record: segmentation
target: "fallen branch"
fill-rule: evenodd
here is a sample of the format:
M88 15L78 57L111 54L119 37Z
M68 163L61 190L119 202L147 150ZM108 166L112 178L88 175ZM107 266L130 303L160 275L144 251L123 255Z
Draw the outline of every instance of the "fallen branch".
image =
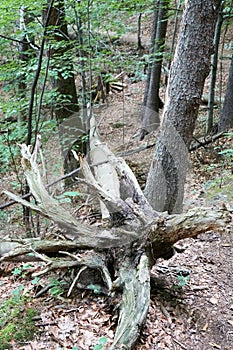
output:
M225 133L223 132L217 134L212 136L208 135L203 137L199 139L195 139L196 142L192 144L189 148L189 152L191 152L197 150L199 148L204 147L209 144L210 144L220 138L225 136Z

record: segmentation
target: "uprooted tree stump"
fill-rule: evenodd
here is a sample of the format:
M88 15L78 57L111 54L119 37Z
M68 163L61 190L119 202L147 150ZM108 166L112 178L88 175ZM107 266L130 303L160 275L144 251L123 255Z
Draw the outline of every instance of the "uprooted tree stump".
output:
M173 244L184 238L195 237L204 232L225 227L230 220L229 212L225 208L217 209L195 208L183 214L171 215L154 211L145 198L132 172L123 160L115 157L109 150L103 151L103 145L95 141L95 152L101 156L102 162L96 165L95 178L85 158L79 155L79 161L85 179L78 179L87 185L92 193L98 196L105 213L109 213L109 225L106 225L106 220L102 227L94 227L82 224L63 208L50 196L42 182L41 176L35 160L35 155L30 153L30 148L23 145L21 151L23 156L22 161L25 175L36 204L20 198L9 192L4 191L10 198L30 208L56 223L62 231L66 239L48 240L28 239L17 241L4 241L0 242L1 261L15 260L19 257L45 261L47 264L40 274L59 268L75 267L79 268L78 278L85 269L96 269L100 272L103 282L112 298L116 290L122 293L118 323L113 343L110 349L132 349L138 337L142 326L146 318L150 301L150 270L158 258L165 256L171 251ZM108 173L113 177L113 187L110 191L105 188L105 181L101 181L101 172L99 167L104 167L106 173L106 165ZM51 253L58 255L54 259ZM119 181L118 185L114 181Z

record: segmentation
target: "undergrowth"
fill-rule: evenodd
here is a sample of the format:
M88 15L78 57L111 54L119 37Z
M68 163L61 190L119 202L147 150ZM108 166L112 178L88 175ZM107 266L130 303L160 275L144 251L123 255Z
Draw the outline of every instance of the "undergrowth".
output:
M37 330L33 320L36 314L36 310L32 308L27 307L28 297L22 293L24 286L20 286L12 292L12 297L8 299L1 302L0 305L1 312L0 315L0 350L12 349L12 344L16 341L27 341L32 339Z

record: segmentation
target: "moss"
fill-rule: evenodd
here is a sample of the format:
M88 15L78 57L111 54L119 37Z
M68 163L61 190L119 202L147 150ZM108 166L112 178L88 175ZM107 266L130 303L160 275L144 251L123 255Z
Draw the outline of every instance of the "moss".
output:
M0 319L0 350L12 349L11 342L12 340L17 341L27 341L33 338L37 330L33 320L33 318L36 314L35 310L31 308L26 308L24 304L25 302L25 298L21 298L20 302L16 302L13 296L11 299L3 301L0 305L1 312Z
M209 199L213 199L232 200L233 182L233 176L231 175L229 176L220 177L212 181L209 181L207 184L207 196Z

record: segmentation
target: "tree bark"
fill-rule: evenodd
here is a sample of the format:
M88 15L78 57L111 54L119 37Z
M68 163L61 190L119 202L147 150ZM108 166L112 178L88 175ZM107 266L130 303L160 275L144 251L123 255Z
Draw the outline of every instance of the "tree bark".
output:
M159 211L167 211L170 213L178 213L182 211L182 207L184 191L184 186L188 164L188 150L194 129L203 90L205 80L209 72L210 66L210 57L212 53L214 32L216 22L221 1L217 0L208 0L204 2L200 0L189 0L186 5L181 24L177 47L171 68L167 90L167 94L160 133L158 139L154 156L146 183L145 194L152 207Z
M215 100L215 89L217 73L218 59L218 53L220 38L222 25L223 23L223 9L224 5L222 3L221 9L218 16L216 24L214 39L214 52L211 59L210 83L208 101L208 109L206 125L206 133L208 134L211 130L213 127L214 104Z
M61 149L64 160L64 172L67 174L79 166L71 154L71 149L75 147L80 152L86 154L87 149L86 126L86 120L84 117L86 110L79 114L79 108L73 68L72 58L67 58L67 54L71 47L71 42L69 38L67 25L65 17L65 7L64 0L59 0L52 7L48 25L49 25L48 40L50 46L48 52L50 59L51 80L52 86L57 94L55 100L54 109L59 129L59 133ZM65 183L68 184L73 181L70 179L66 179ZM64 63L64 68L60 63Z
M231 128L233 127L233 54L231 58L231 63L229 73L227 87L222 111L218 129L221 133L221 131L226 131Z
M51 78L52 85L58 94L56 100L62 99L60 100L62 101L55 104L55 113L59 124L65 119L71 116L75 112L79 110L78 102L73 70L73 66L72 62L64 61L65 68L63 72L61 72L61 61L65 56L70 48L70 44L69 39L67 26L65 18L65 11L64 0L59 0L53 5L48 24L49 28L48 38L50 41L50 47L48 53L50 57L51 66L50 67L51 71L55 73ZM46 18L46 10L43 17ZM58 58L60 62L57 62Z
M153 130L155 130L160 126L159 110L163 105L159 95L161 72L164 49L165 39L167 27L168 17L168 10L169 0L161 0L159 3L159 9L157 14L157 8L154 13L154 26L152 38L152 43L154 46L151 51L152 55L153 63L149 65L148 75L147 82L147 86L145 91L144 102L143 114L142 121L142 128L140 138L142 140L146 134Z

